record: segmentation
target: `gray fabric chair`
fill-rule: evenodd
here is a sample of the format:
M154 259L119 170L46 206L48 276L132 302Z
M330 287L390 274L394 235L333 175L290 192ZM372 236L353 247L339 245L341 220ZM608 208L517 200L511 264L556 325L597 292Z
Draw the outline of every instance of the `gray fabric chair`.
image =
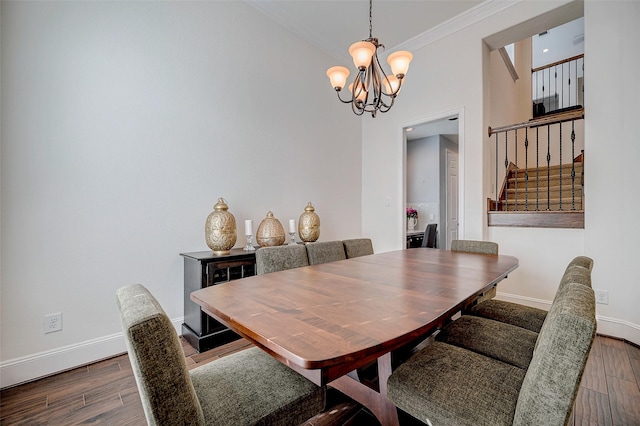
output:
M129 356L148 425L299 425L323 410L325 405L325 388L317 386L282 364L258 348L247 349L196 368L189 372L179 338L171 322L157 301L144 286L138 284L120 288L117 292L117 300Z
M342 241L329 241L325 242L314 242L306 244L306 248L309 262L310 265L314 265L346 259L345 249Z
M451 251L455 251L486 254L498 255L499 247L497 243L489 241L463 240L453 240L451 243ZM492 299L497 295L497 291L495 286L477 298L476 303L478 303Z
M373 246L371 239L365 238L361 238L357 239L353 239L343 240L342 242L344 246L345 253L347 258L351 258L374 254Z
M425 347L394 371L388 381L389 399L399 408L425 423L434 424L453 424L462 426L537 425L567 425L596 331L594 290L568 275L567 280L557 294L534 345L529 338L525 344L532 350L529 363L524 357L526 350L520 347L512 352L495 347L479 338L475 340L476 346L471 350L459 344L469 345L468 337L474 338L474 323L483 322L479 333L496 343L500 340L509 345L507 340L517 338L518 328L481 318L465 320L449 329L445 335ZM579 267L581 272L573 271L573 276L591 274L587 268ZM489 336L491 327L495 333L506 333L502 336ZM520 329L525 334L533 332ZM462 329L468 325L472 329Z
M307 251L304 245L297 245L288 245L268 247L262 247L256 250L256 272L258 275L267 273L296 268L309 265L309 261L307 255Z
M480 317L468 315L464 315L446 326L437 334L436 340L464 348L518 367L524 369L529 366L534 348L538 337L538 333L513 325Z
M590 271L592 271L594 263L594 261L590 258L586 256L578 256L573 259L572 260L567 267L567 269L568 269L574 266L578 266L583 267L589 270Z
M542 326L547 314L546 310L506 301L491 299L477 304L464 313L489 319L516 326L538 333Z
M487 241L465 240L453 240L451 243L451 250L456 251L478 253L498 255L498 244L494 242Z
M510 302L492 299L484 301L470 308L466 313L472 315L495 320L501 322L518 326L538 333L542 327L547 314L546 310ZM584 256L578 256L571 261L568 265L558 287L554 300L563 294L564 288L566 284L571 282L581 284L591 288L591 273L594 263L592 259Z

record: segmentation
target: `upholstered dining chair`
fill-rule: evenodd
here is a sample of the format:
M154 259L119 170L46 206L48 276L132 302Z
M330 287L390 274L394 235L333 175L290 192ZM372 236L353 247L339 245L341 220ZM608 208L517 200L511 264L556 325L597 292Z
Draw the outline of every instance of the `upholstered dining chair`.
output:
M497 243L489 241L465 240L453 240L451 243L451 251L453 251L498 255L498 249L499 247ZM495 286L480 296L479 296L476 302L479 303L483 301L491 299L495 297L498 291Z
M548 313L547 311L539 308L501 300L491 299L477 304L469 309L466 313L472 315L490 319L501 322L517 326L537 333L541 330ZM569 283L575 283L590 287L592 286L591 279L591 273L594 263L593 259L585 256L576 256L568 265L556 291L556 298L563 294L565 286Z
M137 284L120 288L117 292L117 303L120 313L127 349L148 425L252 425L259 424L298 425L322 411L325 405L325 388L317 386L281 363L257 347L248 349L229 355L189 371L179 338L170 320L158 302L144 286Z
M351 239L343 240L342 242L344 246L345 253L347 258L351 258L369 255L374 254L372 240L368 238L359 238L355 239Z
M489 241L463 240L453 240L451 243L451 250L454 251L498 255L498 249L499 247L497 243Z
M256 273L259 275L267 273L296 268L309 265L309 261L307 255L307 251L304 245L282 245L284 246L263 247L256 250Z
M313 265L347 259L346 258L345 249L342 241L328 241L324 242L314 242L306 244L307 253L310 265Z

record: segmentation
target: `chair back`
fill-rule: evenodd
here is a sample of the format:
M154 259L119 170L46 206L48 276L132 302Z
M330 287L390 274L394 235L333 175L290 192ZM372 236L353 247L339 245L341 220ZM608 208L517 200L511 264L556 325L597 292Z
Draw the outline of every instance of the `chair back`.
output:
M311 265L331 262L346 259L345 249L342 241L329 241L325 242L316 242L308 243L306 247L309 263Z
M451 244L451 251L457 251L475 253L489 254L498 255L498 244L494 242L487 241L465 240L453 240Z
M353 239L343 240L344 250L347 258L351 258L374 254L372 240L367 238L359 238L357 239Z
M423 238L422 247L436 248L437 224L433 223L434 224L428 224L425 230L424 236Z
M593 259L590 258L585 256L577 256L568 264L567 269L576 266L582 267L587 269L590 271L592 271L594 263Z
M256 272L258 275L290 269L296 268L309 265L309 261L307 255L307 251L304 245L297 245L288 245L268 247L262 247L256 250Z
M205 422L203 412L191 380L179 338L170 320L157 301L143 285L135 284L117 289L117 302L130 361L141 399L146 419L149 425L189 424L201 425Z
M530 425L534 424L557 425L566 425L570 417L590 350L596 334L595 299L594 292L590 287L578 282L567 283L562 293L555 298L540 331L532 358L521 387L514 416L514 425Z

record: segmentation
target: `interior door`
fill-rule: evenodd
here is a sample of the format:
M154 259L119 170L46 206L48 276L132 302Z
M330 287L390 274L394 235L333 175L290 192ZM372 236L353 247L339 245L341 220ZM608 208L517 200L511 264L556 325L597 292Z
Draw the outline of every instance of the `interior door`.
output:
M446 246L443 248L450 249L452 240L458 239L458 158L458 154L446 148L446 162L447 166L446 175L446 233Z

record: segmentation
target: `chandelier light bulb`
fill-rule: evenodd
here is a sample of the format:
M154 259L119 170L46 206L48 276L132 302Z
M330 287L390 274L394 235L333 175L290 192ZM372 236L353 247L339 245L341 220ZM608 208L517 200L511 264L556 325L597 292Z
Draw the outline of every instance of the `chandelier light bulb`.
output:
M367 95L367 91L361 83L357 84L356 83L355 94L353 89L354 83L350 83L348 87L349 91L352 93L354 98L362 103L366 102Z
M372 43L368 41L361 41L352 44L349 49L349 52L353 59L354 65L360 70L364 70L370 65L372 58L376 51L376 46Z
M403 78L406 74L408 70L410 62L412 61L413 57L412 53L405 51L399 51L389 55L387 59L388 63L391 67L393 75L397 76L399 78Z
M383 79L383 84L385 88L385 93L388 95L397 95L399 92L400 85L400 81L397 77L393 75L390 75Z
M328 69L326 73L330 80L331 85L336 91L340 91L346 84L347 79L350 73L350 72L346 67L340 66L335 66Z

